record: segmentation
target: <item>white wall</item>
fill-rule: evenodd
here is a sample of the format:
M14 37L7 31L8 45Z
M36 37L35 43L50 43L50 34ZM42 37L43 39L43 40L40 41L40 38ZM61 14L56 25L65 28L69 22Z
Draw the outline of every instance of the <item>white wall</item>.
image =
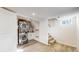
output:
M76 20L77 26L77 46L79 52L79 14L77 14L77 22Z
M12 51L16 51L16 46L17 48L16 44L17 46L17 24L16 15L8 11L1 8L0 9L0 52L7 52Z
M75 47L76 45L76 17L74 16L64 16L60 18L59 17L58 21L56 21L55 25L50 28L49 27L49 32L52 36L53 37L57 40L55 41L57 41L63 44L69 45ZM62 24L62 21L67 20L69 20L69 22L71 18L71 21L69 24Z
M39 27L39 41L45 44L48 44L48 19L42 19L38 22L40 22Z

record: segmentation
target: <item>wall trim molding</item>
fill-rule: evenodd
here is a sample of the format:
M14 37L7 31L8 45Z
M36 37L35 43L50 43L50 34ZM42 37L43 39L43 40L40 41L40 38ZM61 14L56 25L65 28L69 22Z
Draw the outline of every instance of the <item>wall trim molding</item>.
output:
M57 42L64 45L70 46L76 48L78 47L76 45L72 45L67 43L65 43L61 41L55 41Z

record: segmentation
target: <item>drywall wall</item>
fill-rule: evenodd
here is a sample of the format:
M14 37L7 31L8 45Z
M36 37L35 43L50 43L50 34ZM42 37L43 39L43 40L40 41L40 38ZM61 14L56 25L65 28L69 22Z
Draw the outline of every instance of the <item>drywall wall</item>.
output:
M57 39L55 40L63 44L69 45L75 47L76 45L76 16L64 16L60 18L58 18L58 19L55 23L55 24L50 27L52 28L49 28L48 32L51 34L54 39Z
M48 19L42 19L40 20L39 21L40 25L39 23L39 40L37 40L45 44L48 44Z
M0 52L11 52L9 51L13 52L11 51L16 51L17 43L17 24L16 15L15 14L8 11L4 9L0 8Z
M31 39L38 40L39 38L39 22L34 20L31 21L33 28L34 32L30 33L28 33L28 40L33 40Z
M76 25L77 23L77 47L79 52L79 15L78 13L76 17L77 17Z

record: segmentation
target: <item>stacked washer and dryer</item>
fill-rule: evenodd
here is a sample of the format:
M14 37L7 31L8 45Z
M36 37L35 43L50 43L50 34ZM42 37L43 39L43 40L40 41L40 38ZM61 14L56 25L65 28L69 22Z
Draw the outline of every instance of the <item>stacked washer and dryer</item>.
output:
M25 20L19 19L18 22L18 45L20 45L28 43L28 33L32 31L29 30L32 30L32 27L30 22Z

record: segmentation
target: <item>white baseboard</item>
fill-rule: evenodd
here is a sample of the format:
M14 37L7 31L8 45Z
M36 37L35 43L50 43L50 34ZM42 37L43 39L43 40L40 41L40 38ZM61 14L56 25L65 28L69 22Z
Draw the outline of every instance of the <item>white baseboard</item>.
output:
M72 45L61 41L57 41L58 43L69 46L77 48L76 47L76 45Z
M42 43L46 45L48 45L48 42L41 41L38 39L33 39L35 40Z

